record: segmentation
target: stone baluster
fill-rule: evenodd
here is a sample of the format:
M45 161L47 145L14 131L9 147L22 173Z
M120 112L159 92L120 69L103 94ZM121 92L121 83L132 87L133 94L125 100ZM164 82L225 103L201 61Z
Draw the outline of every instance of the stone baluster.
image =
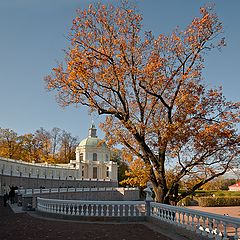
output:
M123 210L122 215L125 216L125 210L126 212L125 206L127 205L123 204L122 206Z
M181 211L178 211L178 218L177 225L180 226L181 226Z
M103 204L99 205L101 206L101 216L104 216L104 205Z
M160 207L158 207L158 214L159 218L163 219L164 217L164 213L162 208Z
M235 228L235 234L234 238L237 240L240 239L240 235L238 234L238 230L239 226L235 224L235 225L232 226Z
M99 206L101 205L96 204L95 207L96 209L95 216L99 216Z
M129 203L128 208L128 216L131 216L131 205Z
M91 208L90 216L94 216L94 204L90 204L90 210Z
M115 216L115 206L116 205L112 204L112 212L111 216Z
M161 217L165 222L166 214L163 208L160 208L160 213Z
M213 219L208 217L208 225L209 231L208 236L209 238L213 238L214 237L213 234Z
M187 227L184 225L186 224L185 221L185 212L182 212L182 223L183 227Z
M136 211L136 207L137 206L133 205L133 216L137 216Z
M59 204L59 208L58 209L60 214L62 214L63 210L62 209L62 204Z
M79 216L80 212L79 210L80 206L78 203L76 206L76 215Z
M86 204L86 216L89 216L89 204Z
M187 224L186 229L190 230L191 229L190 220L190 214L189 213L185 214L187 215Z
M67 210L66 205L65 203L63 206L63 213L66 214L67 214Z
M206 232L206 217L202 217L203 221L203 228L202 235L205 236L209 233Z
M223 238L221 239L225 240L228 240L227 233L227 223L224 221L222 222L223 226Z
M54 213L55 213L55 208L56 206L53 202L51 212Z
M191 214L191 228L190 229L191 231L195 231L195 220L194 222L195 218L195 214Z
M80 207L81 207L81 211L80 215L83 216L84 214L84 204L81 204Z
M221 235L220 237L221 233L219 227L220 221L219 220L215 220L215 229L216 229L215 233L216 235L215 239L218 240L222 239Z
M71 213L72 215L76 215L76 208L75 204L72 204L71 207L72 212Z
M118 203L117 208L117 216L120 216L120 205Z
M106 204L106 216L109 216L109 206L110 205Z
M197 234L201 233L200 226L201 226L200 223L200 216L198 215L196 216L197 220L196 233L199 233Z
M72 213L72 205L70 204L68 204L68 215L71 215Z

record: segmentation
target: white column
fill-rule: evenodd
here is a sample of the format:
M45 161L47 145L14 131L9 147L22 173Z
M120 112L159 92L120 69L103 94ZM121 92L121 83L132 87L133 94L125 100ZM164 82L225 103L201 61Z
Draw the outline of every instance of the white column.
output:
M108 164L109 170L109 179L113 179L113 171L112 173L113 167L112 162L111 160L109 166Z
M92 163L89 163L88 168L88 177L92 179L93 175L93 168Z

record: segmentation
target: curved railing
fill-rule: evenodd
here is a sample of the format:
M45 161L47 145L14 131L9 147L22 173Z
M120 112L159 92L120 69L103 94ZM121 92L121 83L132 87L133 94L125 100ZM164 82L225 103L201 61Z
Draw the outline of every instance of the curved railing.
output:
M57 214L77 216L84 216L89 217L87 216L102 217L134 217L145 216L145 201L93 201L71 200L65 200L51 199L37 198L37 210L41 212L52 213Z
M233 239L237 240L240 239L240 219L238 218L216 214L199 211L186 208L151 202L150 205L150 216L161 220L178 226L183 227L189 230L210 238L221 239L227 240L228 239ZM227 238L230 236L232 238Z
M27 194L27 195L43 193L56 193L77 192L86 192L103 191L115 191L122 190L127 191L136 190L139 188L127 188L109 187L100 187L76 188L65 188L61 187L63 188L48 188L30 189L20 189L16 190L16 193L21 194Z
M75 216L98 217L133 217L148 216L186 229L201 235L216 239L221 239L225 240L229 239L240 240L240 219L228 216L219 215L186 208L151 202L149 204L144 201L93 201L71 200L46 199L42 198L37 198L37 210L41 212Z

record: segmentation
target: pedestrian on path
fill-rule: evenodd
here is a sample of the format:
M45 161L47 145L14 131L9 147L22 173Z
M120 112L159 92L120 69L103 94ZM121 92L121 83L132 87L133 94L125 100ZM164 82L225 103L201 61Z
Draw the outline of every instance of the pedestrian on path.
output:
M7 188L6 186L3 186L3 202L4 204L2 205L7 206L8 197L8 193Z

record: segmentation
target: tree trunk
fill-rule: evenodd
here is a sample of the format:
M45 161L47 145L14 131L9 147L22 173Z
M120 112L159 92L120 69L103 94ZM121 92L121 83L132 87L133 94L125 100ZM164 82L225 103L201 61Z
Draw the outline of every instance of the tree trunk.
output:
M167 191L166 187L164 188L159 185L156 185L156 184L152 182L153 186L153 188L155 196L154 200L157 202L166 204L170 204L169 197L166 197L167 193Z

